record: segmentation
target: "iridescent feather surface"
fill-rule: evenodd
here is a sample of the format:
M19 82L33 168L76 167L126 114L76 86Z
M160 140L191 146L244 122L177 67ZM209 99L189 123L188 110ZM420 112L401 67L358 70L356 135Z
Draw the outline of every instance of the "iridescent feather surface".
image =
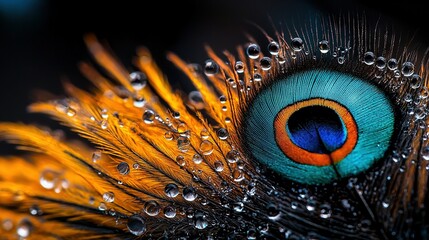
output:
M39 127L17 123L0 123L0 139L13 143L29 153L19 157L0 156L0 239L341 239L428 239L427 194L429 159L427 107L428 95L428 59L425 52L409 50L410 42L395 35L389 27L369 26L362 16L347 16L338 18L319 18L304 28L291 26L271 34L261 31L267 40L258 43L252 38L234 51L215 52L209 47L205 48L209 58L201 67L186 62L172 52L166 57L184 73L197 90L186 94L173 88L146 48L139 48L134 63L139 70L131 73L91 34L84 39L101 72L90 63L80 64L80 70L96 87L91 91L82 90L69 83L64 83L69 98L33 103L28 111L49 115L80 135L85 141L71 141Z

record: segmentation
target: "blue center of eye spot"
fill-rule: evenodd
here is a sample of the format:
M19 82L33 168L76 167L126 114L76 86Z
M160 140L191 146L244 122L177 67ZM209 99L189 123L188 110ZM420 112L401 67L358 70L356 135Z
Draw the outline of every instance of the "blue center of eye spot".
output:
M310 106L300 109L292 114L286 125L288 132L293 143L299 147L313 153L323 153L328 154L339 148L345 143L347 136L346 128L340 118L335 111L327 107L321 106Z

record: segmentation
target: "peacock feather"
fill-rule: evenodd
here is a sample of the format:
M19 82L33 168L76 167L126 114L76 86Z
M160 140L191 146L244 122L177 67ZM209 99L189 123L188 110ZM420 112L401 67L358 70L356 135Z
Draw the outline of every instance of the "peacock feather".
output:
M80 70L96 87L91 91L82 90L67 82L63 85L69 97L34 103L28 107L30 112L47 114L81 136L83 141L70 140L42 127L17 123L0 123L0 138L16 145L27 153L21 156L0 156L0 239L393 239L428 239L429 222L426 214L429 159L427 107L428 97L428 57L419 50L410 50L413 44L393 34L390 27L370 27L363 16L313 19L308 27L293 26L271 34L261 31L265 39L258 42L252 38L233 52L217 53L207 46L208 59L201 67L186 62L172 52L166 56L197 89L187 94L173 88L146 48L138 48L134 63L138 71L130 72L92 35L85 36L85 41L99 69L90 63L81 63Z

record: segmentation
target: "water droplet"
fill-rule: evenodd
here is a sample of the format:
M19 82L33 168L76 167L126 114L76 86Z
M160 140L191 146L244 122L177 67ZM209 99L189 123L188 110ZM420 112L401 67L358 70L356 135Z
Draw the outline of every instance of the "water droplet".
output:
M359 225L359 226L361 230L361 231L365 232L369 231L372 224L370 220L366 219L365 219L361 221Z
M202 155L196 154L194 154L193 158L193 162L196 164L200 164L203 160L204 159L200 156Z
M144 123L148 124L152 124L154 121L155 117L155 113L151 110L147 109L144 113L142 119L143 117Z
M183 198L187 201L193 201L197 198L197 194L195 189L192 187L185 187L182 192Z
M423 147L421 151L422 157L424 160L429 161L429 146L424 146L426 147Z
M384 208L388 208L390 204L390 201L386 199L382 202L382 207Z
M316 201L315 201L312 199L308 199L306 206L306 209L309 211L314 211L316 207Z
M319 42L319 49L322 54L324 54L328 53L330 49L329 46L329 42L327 40L323 40Z
M149 201L145 203L144 207L144 211L147 215L151 216L155 216L159 214L160 210L160 207L157 202L153 201Z
M376 67L379 69L384 69L386 66L386 59L383 57L381 56L377 58L375 62Z
M256 230L254 229L249 229L247 232L247 239L250 240L256 240L258 235Z
M227 100L227 98L223 95L219 97L219 100L221 104L225 104Z
M418 120L422 119L426 116L426 112L425 108L421 107L419 107L414 110L415 118Z
M257 59L259 57L260 51L260 47L256 44L250 44L247 48L246 52L249 58L252 59Z
M401 72L397 69L395 70L394 71L394 76L395 78L399 78L401 76Z
M205 229L208 225L208 221L206 220L204 215L203 214L199 214L198 216L197 214L194 220L194 227L200 230Z
M66 114L70 117L72 117L76 115L76 110L70 107L68 107L66 111Z
M176 161L179 166L185 166L186 162L184 157L181 155L180 155L176 157Z
M203 140L200 145L199 149L203 155L208 155L212 154L213 150L214 150L213 145L210 141L206 140Z
M219 65L218 67L217 63L210 59L209 59L205 61L204 70L204 74L205 72L206 76L212 76L218 73L219 69Z
M92 157L92 161L95 163L99 160L101 159L101 151L99 150L97 150L93 152Z
M410 79L410 86L412 89L416 89L420 87L421 85L422 80L420 76L417 74L413 74Z
M242 61L237 61L235 64L235 71L240 74L243 73L244 73L244 67L245 69L244 64Z
M173 206L166 206L164 209L164 213L165 217L170 218L174 218L176 215L176 208Z
M7 231L11 231L13 229L14 225L12 221L13 220L8 219L4 219L2 222L1 227L2 225L3 231L4 229L7 233Z
M164 135L165 139L170 141L173 140L174 135L171 131L167 131Z
M298 203L294 202L291 202L291 208L293 209L297 209L298 207Z
M136 214L137 215L133 215L128 218L127 225L128 230L134 235L139 236L143 235L143 234L146 230L146 225L144 220L141 216Z
M218 138L221 140L225 140L227 139L229 135L228 131L224 128L219 128L216 133L217 133Z
M345 60L346 59L342 56L337 58L337 62L340 64L344 64Z
M331 206L328 204L322 204L320 207L320 217L326 219L331 217L332 209L331 211Z
M30 236L30 235L33 230L33 226L31 222L27 219L22 219L24 220L20 221L16 228L16 232L18 236L22 238L26 238Z
M239 202L234 202L233 205L233 210L236 212L242 212L244 208L244 206L243 202L237 201Z
M134 107L141 108L143 108L145 106L146 102L144 98L139 96L137 96L133 98L133 103Z
M126 175L129 174L130 170L130 168L128 164L129 163L123 162L122 162L118 164L116 168L117 168L118 172L122 175Z
M191 91L188 96L190 104L196 109L199 110L203 109L205 106L205 104L203 100L203 96L202 96L201 92L197 91Z
M141 72L137 71L135 72L130 73L129 78L131 85L132 86L134 90L138 91L142 89L146 86L147 82L147 78L145 74Z
M257 82L261 82L262 81L262 77L261 74L257 73L255 73L254 76L254 81Z
M407 77L411 76L414 72L414 64L410 62L406 62L402 64L402 69L401 71L403 75Z
M110 203L114 202L114 200L115 196L113 192L109 191L110 192L105 192L102 197L104 198L102 199L106 202Z
M239 159L240 161L240 156L239 152L235 150L233 150L229 151L226 155L226 158L229 163L236 163Z
M39 180L42 187L46 189L52 189L58 184L60 173L57 172L49 169L44 169L46 170L43 170L40 176L40 178Z
M103 119L100 123L101 130L102 128L103 130L107 129L108 125L108 121L105 119Z
M302 39L298 37L296 37L292 39L291 43L291 47L293 51L297 52L301 51L304 47L304 44Z
M265 71L267 71L271 69L271 60L272 62L271 58L267 57L263 57L260 61L261 69Z
M373 52L366 52L364 55L364 63L367 65L373 65L375 61L375 56Z
M190 146L190 142L188 138L183 136L179 136L181 137L178 137L177 142L178 149L183 152L187 152L189 150Z
M215 161L214 164L214 168L216 172L222 172L224 170L224 166L222 162L218 161Z
M173 183L170 183L166 185L164 191L167 196L171 198L175 198L179 193L179 189L177 185Z
M103 202L101 202L98 207L99 210L102 211L106 211L107 209L107 207L105 203Z
M208 139L209 135L210 135L208 130L207 129L203 129L202 131L201 129L200 135L202 139Z
M279 54L280 46L277 42L273 41L271 41L268 45L268 50L271 55L275 55L274 56Z
M42 212L38 205L32 205L29 209L30 214L34 216L42 215Z
M280 217L281 213L277 206L274 204L269 204L267 207L267 215L270 220L278 220Z
M237 169L235 170L234 170L232 174L234 181L239 182L243 180L245 179L243 178L245 178L242 170L238 169Z
M398 67L398 61L396 59L392 58L393 59L389 59L387 63L387 66L389 70L396 70Z

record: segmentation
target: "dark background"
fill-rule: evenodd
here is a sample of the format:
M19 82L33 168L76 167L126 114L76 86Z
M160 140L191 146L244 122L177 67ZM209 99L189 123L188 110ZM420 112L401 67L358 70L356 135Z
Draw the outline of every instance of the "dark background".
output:
M271 29L270 17L276 25L291 15L309 14L336 15L340 13L364 12L368 15L379 16L386 21L415 33L418 40L429 47L427 16L426 10L414 1L360 1L356 0L346 1L337 0L311 1L250 0L246 1L221 0L215 1L150 1L151 6L144 5L145 1L106 0L102 1L32 0L0 0L0 121L18 121L30 123L36 122L48 125L52 124L47 118L27 113L26 106L33 101L34 89L44 89L57 94L62 95L61 79L67 78L80 87L89 87L88 83L79 73L76 66L79 61L91 59L83 43L82 36L87 33L95 33L101 40L106 40L119 58L124 62L126 66L132 69L131 59L137 46L145 45L151 50L155 58L166 71L171 81L178 80L183 77L165 60L165 51L173 51L188 61L202 63L205 59L204 44L209 44L218 50L232 49L237 45L245 42L245 32L256 30L250 22L256 23L266 29ZM10 150L4 143L0 143L0 153Z

